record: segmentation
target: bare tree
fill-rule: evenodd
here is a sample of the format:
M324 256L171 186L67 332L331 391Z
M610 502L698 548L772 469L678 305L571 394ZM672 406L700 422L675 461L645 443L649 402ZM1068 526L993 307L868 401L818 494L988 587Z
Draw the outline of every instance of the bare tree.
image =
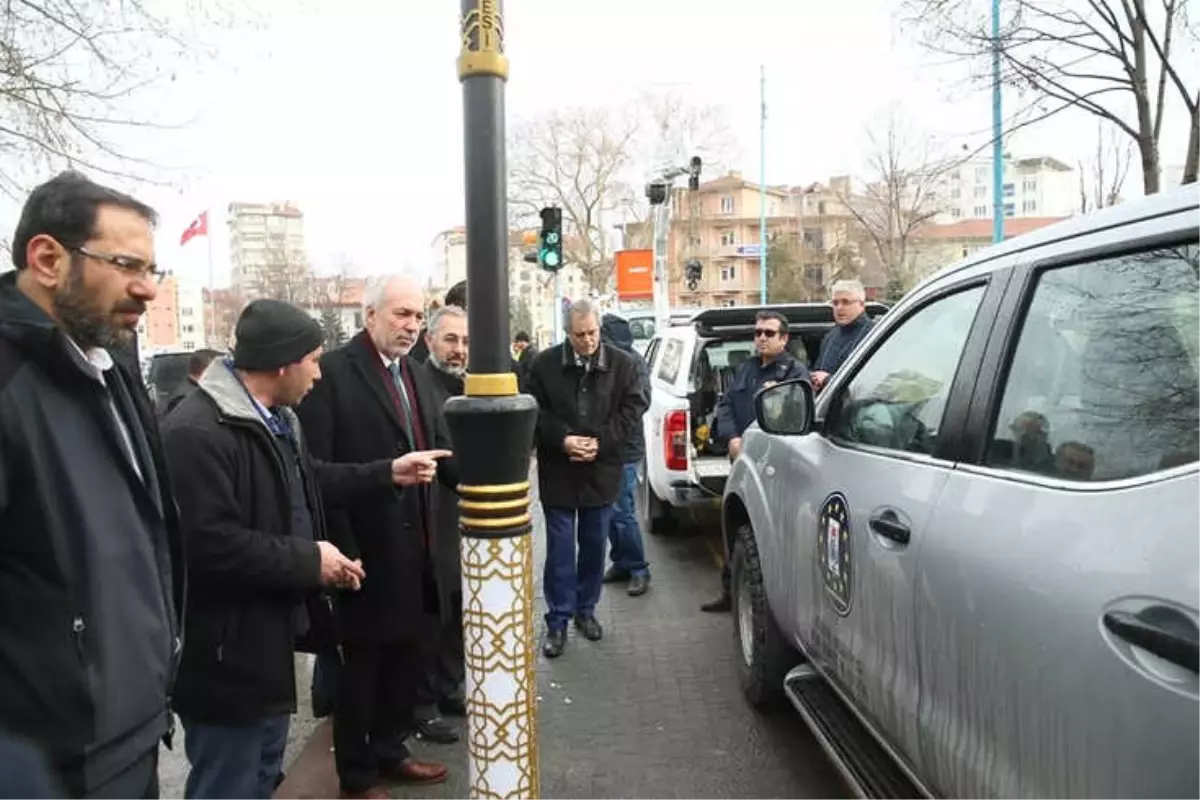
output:
M516 126L509 145L509 224L514 229L536 226L536 214L543 206L560 206L564 217L564 251L567 261L579 268L591 288L604 291L612 275L612 231L620 225L637 240L639 231L647 231L648 207L643 185L664 158L676 159L689 148L700 151L708 164L718 166L736 153L735 139L719 106L693 103L678 92L644 94L629 103L605 107L578 107L563 109Z
M880 128L867 130L868 148L865 180L860 190L839 192L839 200L861 229L861 233L877 256L887 283L886 293L891 300L899 299L917 278L911 246L915 233L943 209L937 190L945 174L960 162L949 158L936 149L929 136L908 125L893 107L886 115Z
M620 174L629 165L637 122L611 109L577 107L559 110L545 117L528 121L516 128L509 149L509 203L511 220L533 220L543 206L559 206L563 212L565 260L580 270L592 288L602 289L611 273L612 263L608 245L608 232L604 227L604 210L613 206L616 192L621 188Z
M1080 159L1078 165L1080 200L1080 211L1085 212L1114 205L1118 202L1132 162L1133 144L1118 131L1101 121L1097 126L1096 150L1087 163Z
M186 70L215 54L205 40L212 30L251 21L249 4L234 6L235 0L180 0L171 4L154 0L9 0L0 17L0 190L12 195L22 194L29 179L46 169L70 165L113 176L148 179L150 163L136 155L128 142L130 129L161 129L172 127L161 118L141 117L131 110L151 91L174 82L177 71Z
M1200 98L1195 71L1187 66L1195 60L1196 31L1186 16L1186 0L1022 0L1004 0L1006 14L998 44L1002 65L1002 81L1032 95L1036 114L1021 124L1028 124L1073 107L1107 121L1130 138L1138 148L1145 194L1159 192L1161 161L1159 143L1170 98L1181 102L1190 124L1183 182L1196 182L1200 142ZM918 30L922 43L933 51L986 63L994 48L987 8L970 0L905 0L901 16Z
M318 292L319 285L303 254L281 242L268 247L262 253L261 259L255 266L256 279L253 291L255 297L265 297L284 301L300 306L310 306L321 297Z

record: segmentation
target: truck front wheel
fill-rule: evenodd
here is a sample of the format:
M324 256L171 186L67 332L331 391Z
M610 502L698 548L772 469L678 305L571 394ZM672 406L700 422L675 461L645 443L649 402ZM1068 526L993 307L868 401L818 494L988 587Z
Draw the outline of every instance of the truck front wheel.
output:
M788 671L802 660L800 655L785 639L772 616L765 590L757 544L750 525L742 525L737 531L731 561L731 588L735 643L738 653L738 672L741 689L748 702L759 708L773 706L783 700L783 681Z

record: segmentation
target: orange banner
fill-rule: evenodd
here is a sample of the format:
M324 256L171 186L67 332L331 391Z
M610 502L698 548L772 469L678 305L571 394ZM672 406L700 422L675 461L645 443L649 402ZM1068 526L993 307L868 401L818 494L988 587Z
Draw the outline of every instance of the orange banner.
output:
M615 252L615 260L617 283L617 293L620 300L653 299L653 251L649 249L637 249L635 250L623 250Z

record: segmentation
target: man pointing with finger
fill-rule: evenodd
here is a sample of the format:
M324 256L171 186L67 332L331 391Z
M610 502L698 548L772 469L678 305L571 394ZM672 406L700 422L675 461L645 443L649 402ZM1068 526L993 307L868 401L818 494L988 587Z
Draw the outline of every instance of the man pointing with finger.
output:
M334 587L357 592L366 576L361 561L345 556L326 536L323 509L394 495L398 486L412 486L432 475L435 454L415 453L359 465L325 464L311 460L293 410L320 377L322 330L311 317L288 303L263 298L248 305L236 324L234 358L211 363L194 392L177 406L164 427L164 442L181 517L189 582L185 620L185 645L174 694L174 706L184 724L186 753L191 766L185 791L188 798L269 798L277 786L291 712L296 710L294 650L333 649L331 608L322 591Z
M388 797L385 783L428 784L446 780L445 766L412 758L404 741L414 733L436 741L454 741L458 733L443 719L414 719L418 685L422 679L425 649L436 632L431 623L439 617L439 588L435 563L437 528L431 520L431 488L423 485L348 510L326 509L331 538L349 555L361 559L367 575L360 592L341 592L338 597L338 618L344 661L340 666L334 718L335 760L343 797ZM428 371L408 355L421 334L425 300L418 280L405 275L370 281L363 297L365 328L345 346L324 356L321 363L324 379L298 410L314 456L332 462L361 463L400 454L447 447L450 435ZM455 490L457 483L453 459L427 464L421 476Z

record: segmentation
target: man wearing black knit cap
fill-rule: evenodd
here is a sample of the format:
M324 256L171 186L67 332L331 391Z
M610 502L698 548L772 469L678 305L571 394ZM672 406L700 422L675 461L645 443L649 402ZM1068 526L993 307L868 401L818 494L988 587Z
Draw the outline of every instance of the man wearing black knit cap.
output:
M328 464L310 459L293 410L320 377L321 327L303 311L281 301L262 299L248 305L237 322L233 359L214 361L201 377L197 389L174 410L164 427L165 445L181 516L189 581L183 654L175 686L174 706L185 728L185 749L191 768L185 791L188 798L269 798L278 782L290 715L296 708L294 651L330 651L335 645L327 589L357 590L366 576L360 563L347 558L325 538L323 503L336 507L390 495L400 488L429 482L436 474L436 459L450 454L446 451L419 452L366 464Z

